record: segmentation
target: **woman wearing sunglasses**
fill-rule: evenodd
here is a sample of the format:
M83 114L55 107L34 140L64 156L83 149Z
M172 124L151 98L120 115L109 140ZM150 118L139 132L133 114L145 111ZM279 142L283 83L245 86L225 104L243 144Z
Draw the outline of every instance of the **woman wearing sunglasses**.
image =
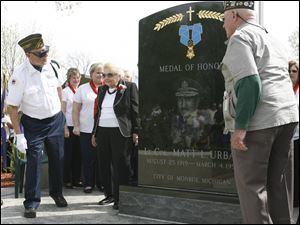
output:
M105 85L100 87L98 93L98 99L96 102L96 112L92 140L92 144L97 147L97 155L100 162L100 171L102 174L104 189L106 198L99 202L100 205L105 205L114 202L113 209L119 209L119 184L128 184L130 175L130 147L133 143L138 145L138 92L137 87L134 83L121 80L121 76L123 72L120 68L112 64L108 63L104 65L104 71L103 75Z

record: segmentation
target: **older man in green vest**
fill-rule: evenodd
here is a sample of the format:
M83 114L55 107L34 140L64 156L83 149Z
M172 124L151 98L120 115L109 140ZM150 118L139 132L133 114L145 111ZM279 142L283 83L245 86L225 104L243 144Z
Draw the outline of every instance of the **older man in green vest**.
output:
M292 89L292 85L288 73L288 58L281 46L267 31L264 27L255 22L254 1L224 1L224 26L228 39L227 50L222 63L222 71L225 79L224 112L226 131L231 132L231 145L234 165L235 179L243 217L245 223L257 224L272 223L291 223L293 211L292 183L291 160L293 160L293 148L291 140L297 123L299 119L297 106Z

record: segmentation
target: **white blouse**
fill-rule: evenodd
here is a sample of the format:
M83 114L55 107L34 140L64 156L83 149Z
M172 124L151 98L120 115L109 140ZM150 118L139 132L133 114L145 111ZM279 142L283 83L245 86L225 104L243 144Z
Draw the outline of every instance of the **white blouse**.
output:
M102 103L102 108L99 122L99 126L102 127L119 127L118 121L113 108L114 101L116 96L116 92L115 92L111 94L107 91L105 95L104 99ZM113 89L109 89L111 93L113 90Z

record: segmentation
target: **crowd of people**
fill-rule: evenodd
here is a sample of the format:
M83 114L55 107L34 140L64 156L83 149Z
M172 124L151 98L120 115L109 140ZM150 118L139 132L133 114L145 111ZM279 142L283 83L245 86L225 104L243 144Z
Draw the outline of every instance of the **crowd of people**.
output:
M41 199L40 183L41 169L41 157L44 150L47 154L49 166L49 194L53 199L57 207L67 207L68 204L63 194L63 188L83 187L84 193L91 193L96 186L99 190L105 192L106 198L100 201L100 205L114 203L113 208L118 209L119 189L119 184L128 184L133 171L130 159L133 145L138 145L138 90L136 84L129 81L131 75L128 71L124 71L116 65L109 63L104 64L100 63L92 64L90 68L90 82L80 85L81 74L77 68L70 68L67 72L67 80L63 87L63 79L57 64L48 58L49 46L45 45L41 34L36 33L28 36L17 42L23 49L27 58L25 62L16 68L8 83L9 92L7 98L8 110L16 138L16 146L19 151L26 154L27 161L24 208L25 206L24 218L35 218ZM19 111L23 112L19 119Z
M95 187L104 192L105 198L99 201L99 205L113 204L114 209L119 209L119 185L129 183L131 174L137 175L136 160L132 163L132 155L137 154L139 119L138 88L131 80L130 74L116 65L109 63L94 63L90 68L91 81L79 86L81 76L78 68L70 68L67 72L67 85L62 89L63 80L57 66L48 59L49 46L45 45L41 34L32 34L17 42L23 49L27 58L23 64L16 68L8 83L9 91L7 99L8 109L15 135L17 149L27 155L26 182L25 186L24 217L34 219L41 200L40 183L40 163L43 149L47 153L49 164L49 193L58 207L67 207L68 204L63 194L63 188L83 187L84 193L91 193ZM288 62L285 52L267 30L256 22L254 12L254 1L225 1L224 6L224 27L229 42L222 63L222 71L225 81L225 92L223 106L223 112L225 124L225 131L230 133L235 179L244 223L292 223L293 207L299 206L299 81L299 64L293 61ZM183 82L177 93L179 111L190 126L190 133L180 136L181 129L175 130L173 144L184 142L187 146L191 146L199 129L198 122L193 118L200 118L191 101L187 101L184 97L191 99L198 95L197 90L189 87L187 82ZM186 104L192 116L184 111ZM154 112L159 115L159 107ZM174 120L174 128L179 123ZM19 110L23 111L20 119Z

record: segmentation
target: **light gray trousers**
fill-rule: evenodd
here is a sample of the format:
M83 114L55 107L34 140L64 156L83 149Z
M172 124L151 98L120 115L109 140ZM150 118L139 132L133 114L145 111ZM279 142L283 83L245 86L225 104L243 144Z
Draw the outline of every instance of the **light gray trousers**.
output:
M241 207L244 223L253 224L288 224L292 223L293 209L293 145L292 138L296 123L293 123L277 127L255 131L247 132L245 140L248 151L240 151L232 149L235 179Z

